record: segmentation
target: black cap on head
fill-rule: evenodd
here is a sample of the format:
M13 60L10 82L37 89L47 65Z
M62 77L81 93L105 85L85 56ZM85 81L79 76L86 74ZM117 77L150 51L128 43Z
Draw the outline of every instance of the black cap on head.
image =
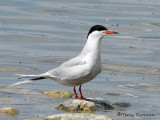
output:
M89 31L87 37L88 39L89 34L93 32L94 31L100 31L107 30L107 28L101 25L94 25Z

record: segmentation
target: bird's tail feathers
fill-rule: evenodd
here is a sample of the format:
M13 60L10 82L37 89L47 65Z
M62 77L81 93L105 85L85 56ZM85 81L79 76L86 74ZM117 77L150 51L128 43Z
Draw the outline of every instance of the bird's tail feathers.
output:
M26 81L17 82L13 84L9 85L9 86L13 86L26 83L34 81L32 80L24 80Z
M29 80L21 81L22 82L17 82L13 84L9 85L12 86L22 84L35 81L37 80L41 80L44 79L49 78L49 75L45 73L44 74L36 75L29 75L19 74L15 74L21 76L17 79L28 78L29 78Z
M18 74L14 74L19 76L19 78L17 79L30 78L34 78L32 79L42 77L44 78L49 77L48 74L44 74L36 75L30 75Z

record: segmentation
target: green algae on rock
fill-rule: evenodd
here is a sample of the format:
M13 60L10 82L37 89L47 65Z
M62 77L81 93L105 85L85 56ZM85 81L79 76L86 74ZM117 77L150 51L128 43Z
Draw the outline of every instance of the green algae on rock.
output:
M97 114L93 114L79 113L76 114L72 113L66 113L64 114L57 114L49 116L43 119L44 120L113 120L111 118L105 115Z
M7 117L13 117L18 114L19 114L19 110L16 109L11 107L4 107L0 109L0 114L1 112L2 116Z
M72 98L72 94L70 92L64 91L52 90L54 91L46 91L42 93L44 95L50 98L64 98L65 99Z

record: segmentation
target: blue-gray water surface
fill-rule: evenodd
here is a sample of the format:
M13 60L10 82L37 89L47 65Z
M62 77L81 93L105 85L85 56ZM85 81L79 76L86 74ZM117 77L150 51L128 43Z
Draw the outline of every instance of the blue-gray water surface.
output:
M136 0L132 1L124 0L87 0L89 1L81 0L67 0L69 1L61 0L0 0L0 107L13 107L20 110L20 114L12 118L6 117L0 114L0 120L30 120L43 118L53 114L64 113L64 112L56 109L55 107L66 99L59 99L47 98L41 95L42 91L55 90L63 90L72 92L73 88L71 87L63 86L51 80L44 80L21 85L12 87L3 87L14 83L20 81L14 74L38 74L52 69L58 66L63 62L79 54L85 43L87 34L90 27L96 24L100 24L119 32L121 34L115 35L110 35L104 38L101 44L102 68L102 73L96 77L93 81L87 83L82 86L83 93L85 97L98 98L104 98L111 102L128 103L132 105L122 110L101 110L94 112L107 115L115 120L160 120L160 33L160 0ZM142 116L139 114L144 114L149 116Z

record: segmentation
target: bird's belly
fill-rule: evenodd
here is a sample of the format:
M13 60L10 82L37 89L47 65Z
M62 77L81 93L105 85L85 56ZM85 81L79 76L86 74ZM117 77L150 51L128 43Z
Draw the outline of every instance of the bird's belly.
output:
M88 74L79 78L75 79L71 79L61 80L59 79L55 80L54 78L55 81L63 85L68 86L76 86L81 85L94 79L101 71L100 69L99 71L95 71Z
M98 75L96 74L94 75L87 75L76 79L68 80L60 80L59 83L63 85L70 86L76 86L81 85L92 80L93 79Z

